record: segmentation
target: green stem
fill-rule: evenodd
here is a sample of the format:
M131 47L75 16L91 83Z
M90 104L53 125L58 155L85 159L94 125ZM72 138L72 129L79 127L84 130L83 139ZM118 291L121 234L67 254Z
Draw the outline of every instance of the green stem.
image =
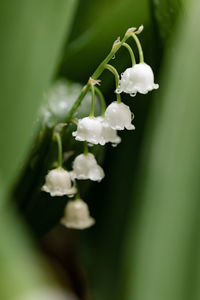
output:
M122 46L124 46L129 52L131 58L132 66L133 67L136 63L135 56L133 51L129 44L125 43L123 43Z
M84 155L87 155L88 153L88 145L87 141L85 141L83 142L84 148Z
M90 84L88 83L82 88L81 92L79 96L72 107L69 111L67 116L66 118L66 122L70 122L73 116L73 115L79 107L83 99L86 95L88 92L90 88Z
M77 193L76 193L74 201L78 200L79 198L80 200L80 194L78 190L77 183L76 185Z
M105 69L109 70L114 76L115 78L116 89L118 88L119 80L119 75L116 69L112 65L108 64L106 64L105 67ZM117 102L120 103L121 101L121 96L118 92L116 95L117 95Z
M61 138L60 133L57 132L55 135L58 147L58 167L62 167L62 142Z
M97 79L98 79L100 75L101 75L105 68L105 66L112 58L120 48L125 41L130 37L128 36L124 36L124 37L120 43L120 41L116 43L115 42L110 52L107 56L97 68L91 77L96 80Z
M101 92L99 88L95 86L95 90L98 95L101 102L102 110L101 116L104 117L105 112L106 108L106 102L102 92Z
M144 57L142 47L140 42L137 36L133 31L131 35L132 36L136 43L139 53L140 63L144 63Z
M90 115L88 116L93 117L94 117L95 103L95 92L94 85L92 84L90 84L90 86L92 97L91 102Z
M97 80L104 70L105 68L105 66L112 58L117 52L125 41L131 36L129 35L125 35L120 43L120 41L114 43L112 48L108 55L107 56L100 64L94 72L91 77L95 80ZM66 118L66 122L70 122L73 116L73 115L79 107L83 99L89 90L90 89L90 85L88 82L83 88L79 96L70 110Z

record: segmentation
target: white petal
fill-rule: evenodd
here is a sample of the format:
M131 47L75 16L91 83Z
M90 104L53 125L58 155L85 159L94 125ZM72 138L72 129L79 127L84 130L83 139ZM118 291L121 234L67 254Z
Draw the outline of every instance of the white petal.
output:
M97 118L91 117L86 117L84 118L79 120L77 128L77 131L72 133L76 140L81 141L86 141L92 144L98 144L105 145L105 140L103 139L102 132L102 125L101 121Z
M81 154L76 157L73 163L73 174L74 178L81 179L89 179L95 181L101 181L104 176L104 172L102 168L98 165L96 160L93 154L91 153L87 153L89 154Z
M131 96L135 96L137 92L142 93L140 94L145 94L154 89L158 89L159 85L154 83L154 75L152 70L150 66L145 63L139 63L141 64L136 64L131 68L126 69L124 73L121 76L121 80L119 81L119 85L117 89L118 92L123 92L133 95Z
M135 129L134 125L132 123L131 125L132 118L132 114L129 107L123 103L112 102L107 108L105 114L105 119L108 124L112 129L117 130L124 130L125 128L129 130L131 130Z
M55 168L57 169L50 170L46 176L45 181L45 183L42 188L43 191L50 193L51 196L57 196L70 195L74 195L76 192L76 188L73 186L72 185L70 173L65 170L62 168Z
M95 220L90 216L88 207L86 203L82 200L80 199L76 199L78 200L73 200L68 202L65 208L65 214L63 218L61 219L61 223L65 226L69 228L80 229L84 229L92 226L95 222Z

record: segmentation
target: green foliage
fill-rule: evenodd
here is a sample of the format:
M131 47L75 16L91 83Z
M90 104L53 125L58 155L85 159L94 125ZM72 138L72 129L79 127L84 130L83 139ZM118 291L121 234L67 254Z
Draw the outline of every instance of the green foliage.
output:
M126 246L124 272L123 299L174 300L198 299L199 286L197 282L199 274L199 265L195 263L199 262L199 185L200 168L199 157L200 148L199 137L199 91L198 87L199 69L198 59L200 48L200 43L194 34L199 25L200 4L197 0L187 14L187 18L181 20L173 39L173 49L167 54L160 83L160 93L156 96L146 131L146 139L143 145L144 150L140 163L140 174L137 184L137 202L141 203L136 221L131 217L133 213L129 213L128 232L126 239Z
M48 85L54 71L61 52L61 48L63 44L63 40L67 35L69 31L74 10L77 1L73 0L52 1L28 1L24 0L16 1L2 1L0 3L0 62L1 68L0 72L1 94L0 110L1 114L0 122L2 143L0 155L1 159L1 171L3 175L5 185L9 187L18 174L20 166L23 162L30 143L33 138L34 126L34 122L38 106L41 101L44 90Z
M27 151L33 138L33 132L35 129L34 123L38 107L41 101L43 92L48 85L56 68L57 62L61 52L63 41L67 36L76 6L76 1L72 0L58 2L53 0L47 1L29 1L21 0L15 2L0 0L0 63L1 67L0 71L1 97L0 108L1 116L0 120L1 134L1 149L0 153L1 179L0 242L0 267L1 271L0 282L0 298L6 300L21 299L24 294L49 283L45 271L41 267L41 261L35 251L34 245L30 241L27 233L25 233L19 217L9 205L2 207L3 201L8 200L8 195L14 180L18 177L21 166L27 155Z

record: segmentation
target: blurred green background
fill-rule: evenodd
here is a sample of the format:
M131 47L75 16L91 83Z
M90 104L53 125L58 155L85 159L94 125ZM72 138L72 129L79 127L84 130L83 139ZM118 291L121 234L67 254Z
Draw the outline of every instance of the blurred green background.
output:
M43 0L27 0L11 1L0 0L0 120L1 136L0 159L0 300L47 300L40 291L61 292L67 300L73 299L69 292L82 300L200 300L200 193L199 182L200 176L199 103L200 4L198 0L117 0L113 1ZM159 90L132 98L124 94L122 98L135 114L136 132L119 132L123 142L115 149L109 145L103 148L96 146L92 149L105 171L106 177L100 184L80 183L81 195L89 205L92 216L96 219L95 227L81 232L64 228L58 223L68 198L53 198L40 191L47 170L55 165L56 146L51 139L53 126L58 122L63 122L81 89L98 65L105 57L118 36L122 37L127 28L141 25L145 28L140 37L144 49L145 61L152 66L155 74L155 82L160 84ZM71 125L63 133L63 146L66 153L78 154L82 151L82 143L75 142L70 133L76 128ZM101 88L108 103L115 101L113 77L107 72L101 76L102 82ZM125 49L120 49L112 63L120 73L130 66L130 59ZM91 100L89 95L79 109L77 117L87 116ZM60 84L67 95L64 111L61 101ZM59 96L48 102L52 93ZM100 108L98 104L95 111L99 113ZM70 166L71 158L65 165ZM57 294L52 300L59 299ZM41 295L35 296L38 290ZM133 50L137 50L132 42Z

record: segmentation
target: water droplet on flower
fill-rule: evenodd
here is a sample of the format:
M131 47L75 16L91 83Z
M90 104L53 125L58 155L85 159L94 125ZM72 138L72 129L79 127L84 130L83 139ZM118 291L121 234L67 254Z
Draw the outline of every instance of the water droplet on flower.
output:
M135 97L136 95L136 93L131 93L130 95L131 97Z
M135 119L134 118L134 115L131 111L131 120Z
M73 198L74 196L74 194L72 194L68 195L69 198Z
M115 59L115 55L113 55L112 59Z
M113 142L112 147L116 147L117 145L118 144L114 143Z
M122 93L121 92L121 91L118 87L115 92L118 94Z
M124 73L121 73L121 75L122 77Z

